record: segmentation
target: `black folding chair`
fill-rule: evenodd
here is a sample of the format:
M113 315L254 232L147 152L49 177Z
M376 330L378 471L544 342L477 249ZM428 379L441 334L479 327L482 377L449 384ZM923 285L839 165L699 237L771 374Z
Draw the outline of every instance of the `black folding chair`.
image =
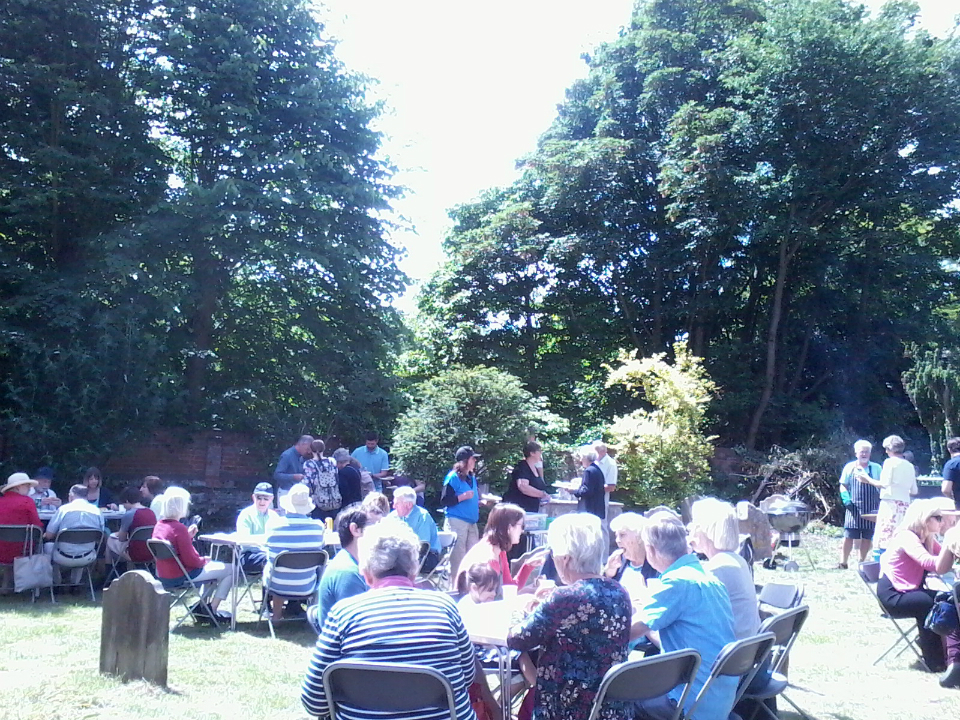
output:
M154 525L139 526L129 533L126 548L123 552L127 555L126 559L123 555L118 555L111 558L111 566L105 586L115 577L119 578L120 573L118 565L121 563L132 565L134 569L144 569L155 575L152 561L134 561L129 558L129 547L132 542L145 542L151 539L154 527Z
M92 573L91 568L97 563L100 547L104 540L105 534L103 530L88 528L69 528L58 531L54 541L52 563L63 569L80 570L80 583L86 573L91 599L95 603L96 598L92 580ZM74 557L71 553L64 552L62 544L77 545L93 545L92 549ZM71 562L58 562L58 558L62 558ZM67 585L61 582L60 586Z
M0 525L0 541L18 543L23 546L23 557L43 552L43 528L33 525ZM2 563L10 574L11 585L13 583L12 575L14 564ZM39 595L40 589L30 590L32 600L34 603ZM54 600L52 584L50 588L51 600Z
M762 587L758 597L760 616L764 619L783 611L797 607L802 603L805 593L803 585L790 583L768 582Z
M775 638L773 633L767 632L726 644L713 664L709 675L690 708L680 716L688 720L694 717L696 708L703 699L715 680L720 677L736 677L740 679L733 703L724 711L724 716L728 715L743 695L756 673L771 651Z
M449 711L451 720L457 720L456 702L451 684L444 675L432 668L417 665L341 660L330 664L324 671L322 680L327 701L329 705L331 720L339 720L344 717L341 711L341 706L377 713L411 714L424 710L440 710Z
M175 623L174 630L178 629L188 617L193 619L195 624L201 623L197 608L199 605L199 612L204 613L203 619L209 619L218 630L220 625L215 614L203 596L201 589L190 576L183 565L173 546L169 541L160 539L148 539L147 545L155 562L162 560L172 560L176 562L181 574L181 578L171 579L161 579L161 585L172 595L171 608L179 603L187 612ZM186 601L194 593L198 599L197 606L188 605Z
M273 569L307 570L314 569L318 578L309 594L291 594L285 591L276 591L271 584L272 578L267 578L264 587L264 604L269 596L275 596L283 599L312 601L311 604L319 604L319 577L328 559L327 553L321 549L316 551L281 551L271 564ZM272 638L276 638L272 614L268 606L266 613L270 632Z
M743 695L743 699L755 701L754 713L750 716L750 720L762 709L772 720L778 720L777 716L763 701L779 696L783 697L801 716L809 720L809 716L784 693L789 684L786 675L786 661L796 639L809 614L809 607L804 605L771 617L761 623L759 633L771 632L775 637L771 657L771 676L766 686L752 693L748 688Z
M452 541L448 544L444 545L442 540L439 560L436 566L428 573L422 575L417 580L430 583L436 590L446 590L449 584L450 556L452 550L456 543L456 533L452 533L453 537Z
M690 648L614 665L606 672L592 706L588 720L598 720L606 702L633 703L661 696L683 684L683 690L675 712L669 720L678 720L702 660L698 652Z
M929 668L923 658L918 646L919 630L915 623L913 628L901 626L898 620L913 620L913 618L895 618L880 601L877 590L877 586L880 575L880 563L876 561L858 563L858 574L870 593L881 608L881 616L889 620L895 627L899 636L893 644L874 661L873 665L877 665L893 651L903 645L894 657L898 657L909 648L914 652L924 668L929 672Z

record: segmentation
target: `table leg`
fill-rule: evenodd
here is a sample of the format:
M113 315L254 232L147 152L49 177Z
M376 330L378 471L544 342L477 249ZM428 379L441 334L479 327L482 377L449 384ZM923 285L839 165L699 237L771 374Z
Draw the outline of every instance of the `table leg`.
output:
M511 710L512 700L510 691L511 689L511 673L510 652L508 648L498 646L500 681L501 709L503 720L511 720Z

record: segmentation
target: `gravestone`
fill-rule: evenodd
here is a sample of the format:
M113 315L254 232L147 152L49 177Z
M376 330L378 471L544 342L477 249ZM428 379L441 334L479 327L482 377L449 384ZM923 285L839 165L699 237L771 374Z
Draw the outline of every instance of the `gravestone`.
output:
M117 676L124 681L143 679L163 687L167 685L170 602L170 596L147 571L138 570L126 572L103 591L103 602L100 659L100 672Z
M746 501L742 501L737 504L737 510L740 533L750 535L752 540L755 561L765 560L773 556L772 545L772 529L765 512L753 504Z

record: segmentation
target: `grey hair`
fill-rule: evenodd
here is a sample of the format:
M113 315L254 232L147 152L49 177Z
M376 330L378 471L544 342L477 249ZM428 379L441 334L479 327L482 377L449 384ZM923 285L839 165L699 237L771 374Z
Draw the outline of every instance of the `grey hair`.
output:
M179 487L173 486L167 488L162 495L162 502L160 508L161 519L171 519L178 520L186 516L190 502L190 493L186 490Z
M600 520L597 516L587 513L571 513L559 517L552 521L548 529L548 543L555 556L566 556L570 558L570 569L577 573L588 574L599 574L604 559L605 539L602 532Z
M739 547L739 521L735 509L731 504L715 498L704 498L693 502L691 510L692 525L696 527L713 545L718 551L737 551Z
M584 446L579 450L578 454L582 459L586 459L590 462L596 462L598 455L595 449L591 446Z
M900 436L892 435L887 437L883 440L882 447L896 453L902 453L905 447L905 442Z
M689 550L686 531L682 524L668 520L650 521L644 528L643 533L644 542L649 545L660 555L673 561L687 554Z
M86 485L80 484L74 484L68 492L68 497L75 499L82 499L86 500L88 496L88 489Z
M626 512L619 515L611 520L609 525L611 532L615 533L622 530L634 532L639 536L643 528L647 524L647 520L643 515L633 512Z
M861 439L856 441L853 445L854 453L859 452L859 449L863 447L872 450L872 443L863 439Z
M415 490L408 486L400 486L395 489L393 495L395 501L399 499L402 500L406 500L410 502L416 503L417 497Z
M396 518L386 518L378 523L365 526L363 535L358 538L359 567L377 579L392 576L400 576L415 580L419 567L419 539L410 527L404 522Z
M593 443L593 448L598 451L602 450L607 452L608 448L607 445L601 441L597 441Z
M349 451L345 448L339 448L333 452L332 456L334 460L338 465L342 463L348 463L351 457Z

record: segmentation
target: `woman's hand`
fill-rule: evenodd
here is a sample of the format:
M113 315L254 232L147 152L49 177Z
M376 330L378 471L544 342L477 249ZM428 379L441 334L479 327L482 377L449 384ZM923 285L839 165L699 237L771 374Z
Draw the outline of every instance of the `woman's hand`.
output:
M604 575L609 578L614 577L619 570L623 563L624 550L618 549L609 556L604 571Z

